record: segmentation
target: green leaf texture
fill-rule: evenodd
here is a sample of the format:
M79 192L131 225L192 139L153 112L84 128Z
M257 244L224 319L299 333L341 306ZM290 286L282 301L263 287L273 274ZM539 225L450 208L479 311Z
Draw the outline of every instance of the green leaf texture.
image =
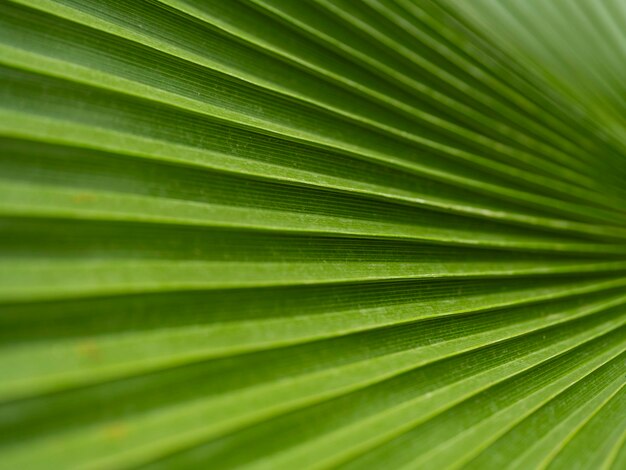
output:
M621 0L3 0L0 7L0 469L244 468L251 469L625 469L626 457L626 2Z

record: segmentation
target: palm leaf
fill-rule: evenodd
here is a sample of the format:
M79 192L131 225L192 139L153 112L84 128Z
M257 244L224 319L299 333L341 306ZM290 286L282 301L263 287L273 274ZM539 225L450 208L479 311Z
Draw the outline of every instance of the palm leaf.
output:
M275 0L13 0L0 3L0 364L0 468L367 468L623 468L626 464L626 175L623 86L626 10L621 0L585 1Z

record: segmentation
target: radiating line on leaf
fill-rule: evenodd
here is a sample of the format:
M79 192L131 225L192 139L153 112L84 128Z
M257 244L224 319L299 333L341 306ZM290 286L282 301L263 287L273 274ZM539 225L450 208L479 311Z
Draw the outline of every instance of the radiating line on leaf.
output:
M507 302L502 294L498 296L480 296L474 299L470 296L464 303L459 299L456 306L443 299L439 302L433 301L419 314L420 303L403 303L371 307L361 304L358 309L347 307L324 310L311 316L291 316L252 321L209 322L205 327L199 324L173 329L156 328L101 335L94 334L83 329L83 336L28 342L7 343L3 348L3 368L14 373L7 373L0 394L6 399L18 398L25 393L46 393L103 381L211 359L334 338L356 333L355 338L391 334L396 330L378 329L396 326L402 337L414 327L404 325L429 320L435 325L440 321L445 324L455 320L449 317L484 311L487 319L495 328L496 322L489 317L491 311L500 307L499 313L509 319L524 316L530 320L534 315L547 316L543 321L545 327L621 305L625 299L617 289L579 296L590 288L581 291L529 293L524 297L525 292L513 293ZM387 372L393 371L396 366L388 365ZM532 306L527 303L551 301ZM590 291L604 287L592 285ZM462 315L457 324L464 325ZM93 356L82 351L94 351ZM13 309L18 315L22 309Z
M13 0L0 6L0 468L236 467L243 468L512 468L621 468L626 460L624 364L626 316L626 211L623 71L625 6L613 0L558 7L535 0L462 3L443 0L307 0L144 0Z
M343 460L354 452L359 453L374 440L387 439L388 433L401 433L406 426L413 427L415 422L423 421L482 390L510 377L515 373L520 373L580 345L583 337L592 338L602 338L604 334L613 331L613 342L620 336L620 331L614 331L618 324L603 327L587 328L578 340L571 339L572 345L565 340L548 345L544 336L539 335L542 349L533 352L528 340L522 342L527 346L525 353L513 361L515 369L502 370L505 366L495 366L482 361L479 365L471 360L471 356L453 359L446 363L446 367L454 368L452 383L447 386L435 385L436 380L450 380L451 378L420 368L416 372L382 384L377 389L361 391L361 395L346 397L320 405L325 411L312 408L305 413L291 414L284 417L223 438L180 454L173 453L170 461L164 460L162 465L189 463L199 458L206 462L218 461L226 468L236 465L251 464L255 466L269 468L288 466L295 461L308 465L321 464L320 455L328 465ZM504 364L520 353L511 342L474 353L478 355L486 354L494 361ZM295 428L301 429L298 437L281 433L271 442L265 441L262 445L256 444L259 435L265 433L270 428L278 429ZM245 445L249 452L245 455L232 453L232 448ZM462 379L459 372L462 367L467 375ZM581 352L585 358L589 358L583 346ZM431 380L418 380L427 375ZM613 350L619 349L610 340ZM301 427L303 422L307 423L308 429ZM482 372L472 368L471 364L479 368ZM569 329L575 339L574 329ZM401 401L393 407L397 399Z
M387 162L413 171L418 168L413 162L405 163L405 159L392 157L390 150L377 150L371 145L378 146L387 141L386 148L396 147L395 155L399 155L403 152L401 142L395 143L384 139L382 135L376 137L371 133L364 133L353 127L348 127L344 124L338 123L334 124L343 130L337 141L337 133L326 123L331 118L318 119L312 125L316 132L316 137L308 137L306 129L309 125L304 122L313 114L312 110L301 113L288 112L286 106L281 107L280 112L288 116L289 125L294 126L297 120L301 122L295 134L279 123L277 127L268 127L264 124L270 115L279 116L279 109L275 105L276 97L272 100L266 99L260 108L274 107L274 112L265 110L261 119L248 114L235 111L242 106L237 104L228 104L229 99L237 101L239 95L252 97L245 87L236 92L220 94L218 101L223 103L216 108L212 105L199 108L195 106L196 111L209 112L209 114L215 114L221 118L238 120L240 125L260 126L268 132L277 132L281 134L287 133L292 138L310 140L334 147L338 144L340 148L362 156L369 155L376 159L382 158ZM598 204L601 204L608 208L616 207L614 203L600 195L587 192L579 197L580 201L590 201L597 199ZM559 191L567 197L579 191L579 187L566 185ZM446 152L442 153L440 149L434 148L435 154L440 158L430 158L431 164L436 166ZM556 190L560 184L553 180L546 179L543 186L552 190ZM512 177L514 171L511 167L501 166L501 174ZM534 185L540 181L541 176L535 175L526 179L529 184ZM350 135L359 136L357 146L349 142L350 137L345 141L345 137ZM79 75L80 70L75 68L72 72L72 80L76 79ZM232 86L224 81L218 88L225 90ZM521 171L512 181L521 181L524 177ZM431 175L436 174L431 171L428 165L422 165L423 169ZM493 162L486 167L493 171L498 164ZM249 103L248 110L255 110L259 106ZM210 96L212 100L216 101L217 95L204 95L205 99ZM192 101L188 99L183 101L187 107L191 106ZM114 81L109 78L105 81L110 88ZM44 72L48 73L52 68L52 64L48 64ZM501 188L500 192L506 192L510 182L505 186ZM132 88L131 83L124 83L123 88ZM62 67L58 73L63 73L68 67ZM420 157L422 161L429 157L425 154ZM533 197L529 192L523 200ZM262 94L257 92L254 99L258 97ZM151 96L156 97L155 92L151 91ZM461 153L455 151L454 153L460 157ZM175 80L175 76L170 76L170 80ZM186 79L190 79L193 75L189 75ZM456 177L456 181L460 182L460 178ZM320 134L319 129L325 129ZM126 54L130 53L126 49ZM93 75L93 70L89 73ZM296 106L292 103L291 107ZM159 63L163 61L155 61Z
M624 238L623 229L616 227L595 225L559 219L547 219L545 215L523 214L517 209L513 212L510 206L469 193L452 193L448 195L445 187L430 183L420 188L431 193L426 196L414 193L415 187L409 190L408 181L402 181L401 189L379 186L368 181L364 183L343 179L349 173L328 176L320 173L317 167L312 168L313 172L301 169L311 161L291 161L298 168L286 168L281 154L278 167L271 160L266 163L227 157L223 153L209 152L176 145L133 137L127 134L112 133L74 123L67 123L10 113L6 117L5 126L11 122L11 129L5 129L4 133L57 144L60 135L71 135L73 147L54 149L36 144L41 156L67 153L69 157L86 152L85 158L90 158L95 139L99 142L96 148L119 154L119 159L128 157L170 163L203 171L211 169L230 174L266 179L313 188L328 189L344 194L355 193L376 199L411 206L425 206L443 212L449 212L481 218L494 218L500 221L531 226L543 230L572 232L587 236ZM24 153L23 143L16 147L14 138L2 142L10 152ZM373 168L371 172L381 179L381 168ZM357 167L345 167L345 171L354 173L359 171ZM397 185L399 175L391 173L395 182L390 184ZM126 148L120 148L116 142L123 142ZM22 173L15 178L24 178L26 174ZM60 141L66 146L70 141ZM246 148L253 143L248 140ZM43 134L33 134L45 130ZM470 199L472 206L466 204ZM414 180L413 187L419 182ZM237 147L238 152L244 149ZM437 197L433 199L435 190Z
M485 468L485 466L508 465L515 469L534 468L541 468L550 455L557 452L565 437L571 434L597 413L600 408L624 386L620 371L617 378L607 386L603 388L603 383L594 380L590 380L576 385L547 404L507 433L467 464L467 468ZM514 443L531 435L536 441L522 452L515 451ZM618 371L622 368L618 365Z

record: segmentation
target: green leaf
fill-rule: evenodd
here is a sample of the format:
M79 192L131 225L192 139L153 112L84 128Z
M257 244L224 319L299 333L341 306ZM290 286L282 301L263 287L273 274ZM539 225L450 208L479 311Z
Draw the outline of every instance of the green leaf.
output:
M626 463L626 142L624 87L626 6L621 1L283 0L6 0L0 10L0 468L334 468L619 469Z

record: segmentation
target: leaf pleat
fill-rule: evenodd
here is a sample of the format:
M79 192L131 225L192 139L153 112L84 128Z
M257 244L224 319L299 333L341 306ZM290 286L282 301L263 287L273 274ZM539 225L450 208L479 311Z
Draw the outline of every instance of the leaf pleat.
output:
M7 0L0 4L0 469L68 468L443 469L624 468L626 460L626 106L623 81L626 65L626 6L622 1L280 0Z

